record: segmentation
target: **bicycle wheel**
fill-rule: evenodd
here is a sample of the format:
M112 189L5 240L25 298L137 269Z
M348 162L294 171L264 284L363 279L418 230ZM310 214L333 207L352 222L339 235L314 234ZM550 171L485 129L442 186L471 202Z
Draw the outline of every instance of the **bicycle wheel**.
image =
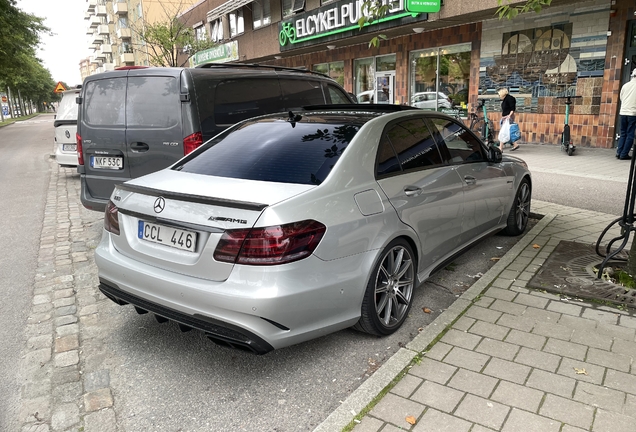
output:
M485 122L480 118L474 118L471 122L470 129L478 136L483 140L485 140Z

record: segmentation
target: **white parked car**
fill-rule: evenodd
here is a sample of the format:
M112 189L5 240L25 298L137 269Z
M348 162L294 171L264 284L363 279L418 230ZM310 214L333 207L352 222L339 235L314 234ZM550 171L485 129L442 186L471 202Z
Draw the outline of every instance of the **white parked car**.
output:
M423 109L430 109L434 110L437 108L452 108L452 105L447 95L443 93L439 92L420 92L412 95L411 101L411 105L418 108ZM436 98L437 100L437 107L436 104Z
M527 227L531 196L531 176L524 161L487 147L459 121L443 114L394 105L356 105L311 106L301 111L268 115L244 121L226 130L168 168L117 185L106 208L103 237L95 253L101 292L120 305L133 304L139 313L153 312L159 321L175 320L183 329L198 328L216 343L261 354L349 327L380 336L393 333L406 321L416 288L434 272L444 267L459 253L485 237L501 230L510 235L520 235Z
M73 167L78 166L78 160L76 139L77 127L78 105L75 100L80 94L81 89L77 88L63 92L54 122L55 133L54 137L55 157L58 164L62 166Z

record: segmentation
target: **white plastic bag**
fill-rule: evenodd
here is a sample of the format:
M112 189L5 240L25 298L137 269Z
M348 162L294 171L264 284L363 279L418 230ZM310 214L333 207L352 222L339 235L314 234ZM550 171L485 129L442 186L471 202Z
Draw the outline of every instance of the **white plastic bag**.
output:
M510 127L509 120L506 118L501 124L501 128L499 132L498 137L500 143L506 143L510 141Z

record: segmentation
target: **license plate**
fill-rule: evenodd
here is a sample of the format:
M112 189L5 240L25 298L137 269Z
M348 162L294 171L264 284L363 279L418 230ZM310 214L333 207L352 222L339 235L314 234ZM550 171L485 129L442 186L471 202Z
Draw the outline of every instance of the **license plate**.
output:
M77 147L76 144L63 144L63 146L62 150L64 151L75 152Z
M144 240L154 243L160 244L191 252L196 252L197 233L190 231L178 229L163 225L141 221L138 222L138 238Z
M123 169L123 157L113 157L95 156L91 156L90 163L92 168L109 169Z

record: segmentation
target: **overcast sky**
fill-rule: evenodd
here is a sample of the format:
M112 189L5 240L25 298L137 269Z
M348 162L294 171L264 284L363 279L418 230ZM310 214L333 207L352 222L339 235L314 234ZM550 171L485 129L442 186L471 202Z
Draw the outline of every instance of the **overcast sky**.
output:
M49 70L54 81L63 81L70 86L81 84L81 77L79 67L80 61L92 54L88 49L88 38L86 34L87 22L84 18L87 7L87 0L18 0L17 7L24 11L45 19L44 24L52 30L54 36L43 36L37 55L43 62L43 66Z

